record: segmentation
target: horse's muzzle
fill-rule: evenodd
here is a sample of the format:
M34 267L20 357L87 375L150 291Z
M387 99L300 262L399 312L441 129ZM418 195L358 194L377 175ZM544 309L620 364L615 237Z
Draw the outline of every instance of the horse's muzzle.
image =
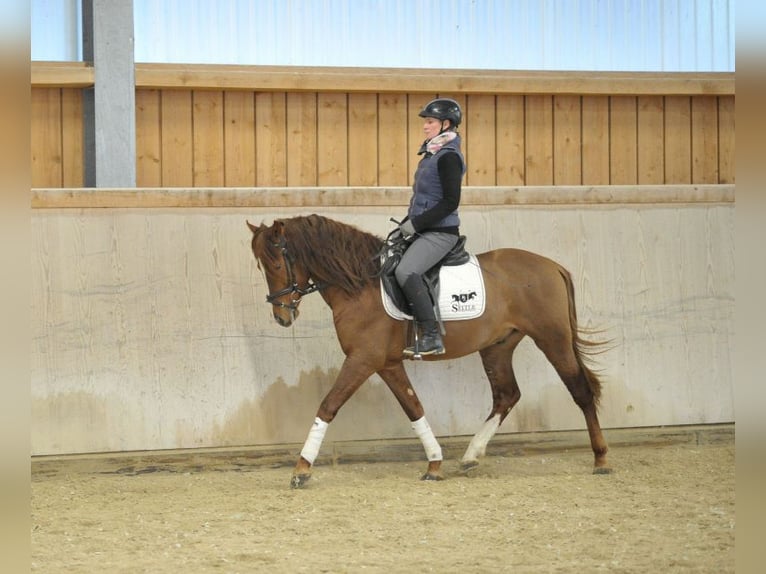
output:
M285 327L290 327L297 318L299 314L299 310L295 308L288 308L284 308L276 309L273 314L275 320L280 326Z

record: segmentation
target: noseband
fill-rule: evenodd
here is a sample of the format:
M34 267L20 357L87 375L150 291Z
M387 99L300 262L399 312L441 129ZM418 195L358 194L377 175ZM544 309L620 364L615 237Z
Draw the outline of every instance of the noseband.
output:
M296 310L303 296L320 290L324 286L308 281L306 288L300 288L296 281L292 266L291 259L287 251L287 245L286 240L283 235L278 243L272 245L280 249L287 270L289 286L273 293L269 293L266 297L266 301L276 307L285 308L292 311ZM293 298L289 303L285 303L275 300L287 295L297 293L298 298Z

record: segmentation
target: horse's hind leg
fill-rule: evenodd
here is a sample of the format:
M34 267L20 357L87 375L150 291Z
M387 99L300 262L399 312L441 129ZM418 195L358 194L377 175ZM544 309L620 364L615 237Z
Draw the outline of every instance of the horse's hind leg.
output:
M554 367L569 391L576 404L580 407L584 415L594 456L594 474L606 474L611 472L606 456L608 449L607 444L603 436L597 414L597 405L600 392L600 383L596 375L583 364L569 335L558 338L547 338L545 345L539 341L535 341Z
M524 335L518 332L513 332L507 338L480 351L482 362L491 387L493 400L492 410L481 428L474 436L470 442L461 460L461 469L465 472L478 466L478 459L485 454L487 445L496 432L500 425L518 401L521 395L512 366L512 356L517 345L523 339Z

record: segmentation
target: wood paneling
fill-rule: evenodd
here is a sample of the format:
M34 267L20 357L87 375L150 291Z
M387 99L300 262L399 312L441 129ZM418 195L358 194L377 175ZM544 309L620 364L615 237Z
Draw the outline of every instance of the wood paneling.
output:
M84 142L83 111L83 102L82 91L78 89L61 89L61 121L62 131L61 135L62 145L62 183L64 187L81 187L84 183L83 146Z
M526 185L553 185L553 115L552 96L540 95L526 96L525 134L526 154L525 161Z
M523 185L526 179L525 148L524 96L500 95L496 97L497 146L496 151L496 185Z
M287 98L286 120L287 124L287 186L316 186L318 181L317 168L317 96L313 93L288 93Z
M325 186L348 185L348 98L347 94L327 93L318 93L318 102L317 136L318 144L318 185Z
M193 139L193 174L194 186L201 187L224 186L224 154L223 91L195 91L193 95L193 123L192 127Z
M610 99L610 183L618 185L625 184L636 184L638 171L637 134L637 101L635 97L629 96L615 96Z
M581 98L577 96L560 95L562 96L554 96L554 114L553 153L554 185L577 185L582 183L582 173L581 164L582 160L581 113Z
M407 94L379 94L378 99L378 185L406 185L409 181L409 175L407 169L410 152L408 144L408 125Z
M715 183L719 182L718 167L718 107L716 97L696 96L691 99L692 129L692 183Z
M610 181L610 165L609 98L605 96L585 96L582 103L582 119L583 123L582 134L583 139L582 154L582 176L584 185L597 185L603 182Z
M464 155L471 158L470 164L467 161L467 170L464 181L468 185L495 185L497 167L496 158L497 126L495 96L471 95L468 99L468 104L464 112L464 120L466 125L467 137L463 147Z
M193 177L192 91L187 90L167 90L162 93L161 111L162 155L162 186L167 187L190 187L194 186Z
M627 95L620 89L609 95L592 95L586 92L513 94L499 88L495 93L474 93L469 90L442 92L345 91L211 90L195 86L183 89L140 87L136 91L137 183L139 187L262 186L410 185L419 157L416 153L423 140L422 121L417 114L435 96L453 97L463 105L464 121L460 128L467 162L465 185L589 185L731 183L735 181L735 97L720 86L710 94L654 94L654 87L642 95ZM83 183L83 133L81 88L32 88L32 180L36 187L77 187Z
M62 164L62 154L61 89L54 88L32 89L30 111L33 128L31 132L31 160L32 176L31 181L33 187L63 187Z
M718 127L719 145L718 149L719 157L719 182L724 184L735 182L735 112L735 101L733 96L718 98L719 109L718 116L719 125Z
M683 184L691 183L691 111L690 98L683 96L667 96L665 100L665 114L664 119L665 131L665 181Z
M256 185L255 142L255 106L254 94L247 92L231 92L224 92L224 150L225 156L224 179L226 187L251 187Z
M353 94L348 94L348 184L352 186L374 186L378 184L378 148L379 144L377 98L376 94Z
M162 186L162 158L161 103L162 92L158 90L136 90L136 182L138 187L157 187Z
M256 162L257 166L256 179L256 186L287 186L287 137L285 126L287 118L286 107L286 93L276 92L278 93L256 93Z
M664 106L664 99L659 96L640 96L638 102L638 183L644 185L664 183L664 128L663 124Z

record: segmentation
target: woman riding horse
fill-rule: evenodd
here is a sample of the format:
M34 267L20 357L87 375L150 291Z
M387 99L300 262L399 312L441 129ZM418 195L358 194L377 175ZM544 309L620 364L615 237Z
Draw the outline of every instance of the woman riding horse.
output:
M404 348L404 354L409 356L418 355L444 354L445 350L434 310L434 304L423 276L428 270L439 262L456 244L459 238L459 223L458 208L460 200L462 176L465 172L465 163L461 150L461 139L457 131L463 117L459 104L452 99L440 98L430 102L420 111L419 116L424 118L423 130L426 138L417 154L424 156L419 163L414 176L413 192L407 216L398 227L399 234L412 241L395 270L395 277L407 300L416 324L422 330L417 345Z

